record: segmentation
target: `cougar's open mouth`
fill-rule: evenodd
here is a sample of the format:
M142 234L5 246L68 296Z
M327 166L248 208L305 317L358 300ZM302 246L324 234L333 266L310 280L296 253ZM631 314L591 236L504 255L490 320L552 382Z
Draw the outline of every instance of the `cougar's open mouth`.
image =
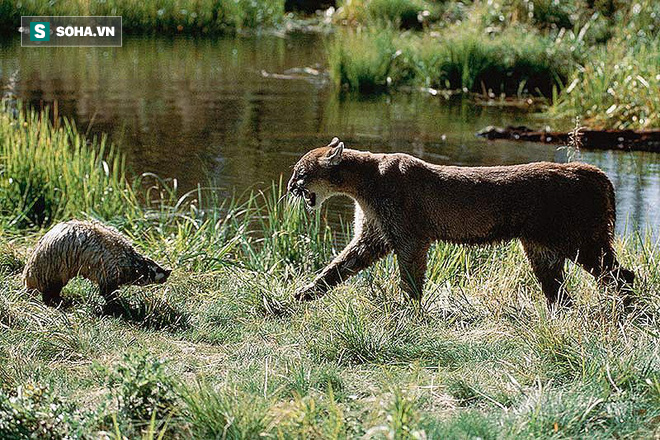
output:
M305 201L306 204L311 208L315 207L316 203L316 194L307 190L303 190L303 197Z

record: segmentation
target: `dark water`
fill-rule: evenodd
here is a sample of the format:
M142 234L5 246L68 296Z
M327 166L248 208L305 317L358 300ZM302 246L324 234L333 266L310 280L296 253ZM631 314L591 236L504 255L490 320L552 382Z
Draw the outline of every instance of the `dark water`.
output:
M511 164L543 160L565 160L565 153L552 146L529 143L489 142L476 138L473 133L487 125L543 125L543 121L521 110L475 106L464 100L447 101L443 98L417 93L362 98L335 94L325 75L323 40L315 36L281 37L259 37L209 40L173 39L126 39L122 48L21 48L18 40L3 40L0 52L0 82L11 92L35 105L58 103L59 114L72 116L82 130L92 133L106 132L127 154L133 172L152 172L177 179L181 188L191 188L210 179L229 190L264 186L281 174L287 175L299 156L311 148L327 143L333 136L339 136L349 147L388 152L403 151L439 164L482 165ZM660 230L660 155L644 153L584 152L581 159L604 169L617 187L619 230L650 226Z

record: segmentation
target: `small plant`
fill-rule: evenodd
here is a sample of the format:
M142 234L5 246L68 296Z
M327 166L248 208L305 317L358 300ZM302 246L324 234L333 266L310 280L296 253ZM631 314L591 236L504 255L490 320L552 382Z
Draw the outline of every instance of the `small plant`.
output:
M585 128L580 125L580 118L576 116L575 120L575 124L573 130L569 134L569 141L567 145L563 147L559 147L558 150L565 150L566 152L568 162L572 162L580 159L580 149L582 145L582 133L581 131Z
M243 439L247 440L261 437L268 430L269 420L264 403L261 399L250 396L245 396L229 391L216 391L207 385L197 384L197 386L185 388L182 397L186 405L186 417L191 423L193 432L200 438L210 438Z
M15 391L8 393L0 389L0 439L13 440L38 438L59 439L76 438L84 424L84 415L77 410L74 405L65 402L51 395L47 387L28 385L17 387Z
M112 390L117 399L119 412L129 420L144 421L149 421L155 412L157 416L163 418L176 412L178 405L178 395L175 381L166 373L166 362L158 359L153 358L146 353L126 355L122 361L109 370L105 371L108 385Z
M385 419L384 423L371 428L367 432L367 438L373 438L380 435L386 439L396 440L405 440L422 439L426 438L425 432L419 429L420 421L420 415L415 401L410 397L406 395L399 389L395 389L392 394L391 400L386 405L380 417Z

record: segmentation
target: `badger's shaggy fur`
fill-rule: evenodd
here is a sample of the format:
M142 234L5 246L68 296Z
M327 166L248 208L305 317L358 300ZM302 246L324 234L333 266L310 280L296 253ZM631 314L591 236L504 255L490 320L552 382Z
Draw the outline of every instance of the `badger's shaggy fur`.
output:
M152 260L139 254L128 240L116 229L96 222L72 220L57 224L40 239L26 264L23 275L26 288L40 292L45 303L52 306L59 305L62 301L60 294L63 287L74 277L81 276L99 285L101 295L110 303L114 300L116 291L121 285L130 284L142 285L165 282L172 270L162 268Z

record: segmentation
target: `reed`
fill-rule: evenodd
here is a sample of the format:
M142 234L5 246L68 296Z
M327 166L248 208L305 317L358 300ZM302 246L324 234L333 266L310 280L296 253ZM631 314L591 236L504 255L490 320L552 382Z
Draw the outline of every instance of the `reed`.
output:
M86 214L104 219L110 219L122 213L136 209L137 199L127 179L123 156L117 153L107 142L105 137L88 139L80 133L72 122L66 118L58 119L53 125L48 111L39 112L19 107L16 112L5 111L0 114L0 214L3 224L8 227L26 227L43 226L66 217Z
M339 33L329 45L328 58L331 75L337 85L361 92L370 92L406 85L411 85L481 93L529 94L549 96L553 88L565 82L572 65L572 58L563 46L544 36L519 29L513 29L498 35L490 36L473 28L469 25L461 24L447 29L438 35L425 34L396 36L390 29L358 29Z

